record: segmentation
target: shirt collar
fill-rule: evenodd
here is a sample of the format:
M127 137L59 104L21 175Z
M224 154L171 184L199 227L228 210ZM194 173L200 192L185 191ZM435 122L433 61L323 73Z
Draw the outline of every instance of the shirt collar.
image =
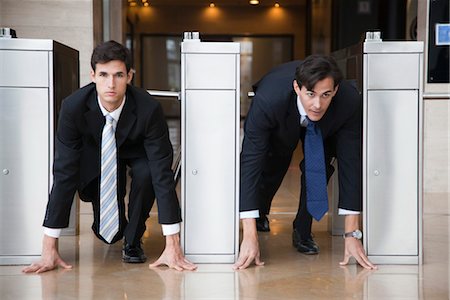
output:
M306 116L307 114L302 104L299 96L297 94L297 104L298 110L301 116Z
M118 122L126 100L126 97L125 94L122 102L120 106L115 110L111 112L108 112L102 105L99 97L97 97L98 103L100 108L103 115L104 116L106 116L108 114L116 121L114 122Z

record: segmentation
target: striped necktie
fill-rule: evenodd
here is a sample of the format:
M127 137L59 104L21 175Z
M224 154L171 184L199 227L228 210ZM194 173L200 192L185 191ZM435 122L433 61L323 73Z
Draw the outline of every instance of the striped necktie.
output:
M113 118L108 114L106 117L106 122L103 129L102 136L101 161L100 201L100 222L99 233L109 244L113 238L119 230L119 220L117 196L117 164L116 151L115 128L113 122Z
M325 165L324 150L322 137L320 128L316 124L316 123L309 120L306 129L304 150L305 162L306 198L308 211L318 222L328 210L328 204L327 185Z

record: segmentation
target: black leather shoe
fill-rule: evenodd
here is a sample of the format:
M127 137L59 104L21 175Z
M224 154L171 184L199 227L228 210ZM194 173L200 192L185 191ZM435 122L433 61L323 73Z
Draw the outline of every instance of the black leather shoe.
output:
M256 219L256 223L257 231L264 232L269 232L270 230L269 221L267 217L268 216L264 216Z
M293 245L297 250L298 252L309 255L315 255L319 253L319 248L312 238L310 238L303 240L300 237L300 236L296 230L294 229L292 236L292 239Z
M122 260L127 263L143 263L146 261L146 257L140 245L141 244L134 246L136 245L125 244L122 251Z

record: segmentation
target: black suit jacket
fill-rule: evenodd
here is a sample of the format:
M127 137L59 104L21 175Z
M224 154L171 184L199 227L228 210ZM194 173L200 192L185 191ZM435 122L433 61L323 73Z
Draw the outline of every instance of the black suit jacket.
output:
M77 91L63 101L60 113L57 133L55 139L55 156L53 168L54 180L45 216L44 226L51 228L63 228L68 226L71 205L77 188L81 195L88 184L100 177L100 170L101 137L105 119L98 104L95 84L91 83ZM147 158L152 180L152 185L157 199L159 223L170 224L182 221L171 168L173 156L173 152L169 137L168 130L160 104L145 91L128 85L126 93L126 100L116 128L117 157L119 161L136 158Z
M271 162L269 156L284 156L291 157L298 143L299 138L303 140L305 129L300 126L300 116L297 106L297 96L293 88L296 68L301 62L295 61L278 66L267 74L254 86L255 94L244 125L245 132L242 149L241 158L240 211L245 211L259 209L258 187L264 165ZM361 146L362 100L356 88L349 82L343 81L325 114L318 123L321 130L324 141L325 152L332 153L337 158L339 167L339 207L351 210L361 210Z

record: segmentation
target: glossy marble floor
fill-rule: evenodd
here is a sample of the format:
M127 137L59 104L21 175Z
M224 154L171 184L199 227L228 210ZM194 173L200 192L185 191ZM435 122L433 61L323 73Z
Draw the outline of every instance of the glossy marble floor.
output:
M296 157L274 201L270 220L272 232L260 234L261 253L266 265L233 272L231 265L223 264L199 265L196 272L179 272L165 268L149 269L147 264L126 264L121 262L121 242L109 247L96 239L90 229L92 215L89 206L82 202L80 210L80 236L60 238L60 252L67 261L75 267L71 270L57 270L38 275L25 275L21 273L22 266L0 266L0 299L449 299L450 273L450 228L449 224L450 194L425 194L424 217L424 264L420 266L414 265L380 265L377 271L367 271L355 265L340 267L338 263L343 257L343 239L338 236L331 236L328 232L327 218L313 225L314 237L322 249L318 256L306 256L299 253L291 246L291 225L298 203L298 182L299 174ZM163 238L157 220L156 212L152 212L143 241L145 251L150 261L154 261L163 250Z

